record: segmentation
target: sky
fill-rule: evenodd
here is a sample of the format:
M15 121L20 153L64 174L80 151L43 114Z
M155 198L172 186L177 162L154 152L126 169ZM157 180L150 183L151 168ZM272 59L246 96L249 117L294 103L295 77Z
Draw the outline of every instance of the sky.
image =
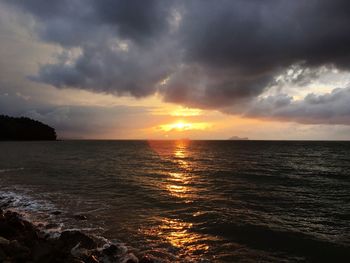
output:
M200 0L151 0L147 1L129 0L0 0L0 114L31 117L55 127L60 139L225 139L235 136L263 140L350 140L350 0L222 0L218 1Z

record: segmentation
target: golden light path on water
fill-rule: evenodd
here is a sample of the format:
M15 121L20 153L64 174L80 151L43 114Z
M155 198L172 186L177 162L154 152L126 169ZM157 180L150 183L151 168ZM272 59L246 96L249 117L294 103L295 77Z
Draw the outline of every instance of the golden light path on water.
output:
M178 166L180 171L176 172L168 172L168 178L166 187L169 192L169 194L176 197L181 198L187 203L191 202L191 195L195 195L195 189L189 186L193 181L194 179L188 171L191 167L186 159L188 155L187 147L189 146L189 140L179 140L174 142L175 144L173 154L173 158Z
M151 148L162 158L170 160L176 165L177 169L178 170L164 173L165 177L163 182L159 186L166 191L169 196L179 199L179 202L184 204L184 205L192 203L198 196L198 190L195 186L198 179L201 179L192 172L194 164L189 161L189 147L192 141L186 140L178 140L176 141L167 141L167 147L163 146L161 141L152 143L150 143ZM198 255L203 254L210 248L209 243L217 238L197 233L193 229L193 223L185 221L176 216L176 210L171 218L167 217L160 217L155 219L159 222L157 226L143 231L147 236L156 236L171 244L171 246L184 252L182 256L187 257L196 254ZM197 211L191 216L195 217L201 215L201 211Z

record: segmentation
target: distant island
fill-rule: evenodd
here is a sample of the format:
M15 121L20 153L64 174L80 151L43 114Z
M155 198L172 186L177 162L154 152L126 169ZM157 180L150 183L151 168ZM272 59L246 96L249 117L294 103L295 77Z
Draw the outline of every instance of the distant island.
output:
M232 137L231 137L227 140L241 140L239 141L244 140L249 140L249 138L245 137L241 138L243 137L234 136Z
M24 117L18 117L20 118L6 116L4 115L0 115L0 141L19 140L19 141L32 140L56 140L57 136L55 130L55 129L41 122Z

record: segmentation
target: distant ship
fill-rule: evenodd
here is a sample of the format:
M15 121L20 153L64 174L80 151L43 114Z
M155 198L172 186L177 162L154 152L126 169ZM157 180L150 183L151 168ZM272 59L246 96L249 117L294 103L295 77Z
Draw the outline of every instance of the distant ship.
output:
M240 141L245 140L249 140L249 138L247 137L242 137L235 136L231 137L227 140L239 140Z

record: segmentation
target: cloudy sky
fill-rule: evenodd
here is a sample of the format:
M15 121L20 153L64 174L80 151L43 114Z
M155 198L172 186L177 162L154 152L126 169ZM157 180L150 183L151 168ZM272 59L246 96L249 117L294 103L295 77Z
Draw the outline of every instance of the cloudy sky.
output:
M187 138L198 139L223 139L233 136L248 137L252 139L318 139L339 140L350 139L350 0L222 0L218 1L200 0L145 0L0 0L0 114L32 117L54 126L61 138L136 139L152 138L157 139Z

